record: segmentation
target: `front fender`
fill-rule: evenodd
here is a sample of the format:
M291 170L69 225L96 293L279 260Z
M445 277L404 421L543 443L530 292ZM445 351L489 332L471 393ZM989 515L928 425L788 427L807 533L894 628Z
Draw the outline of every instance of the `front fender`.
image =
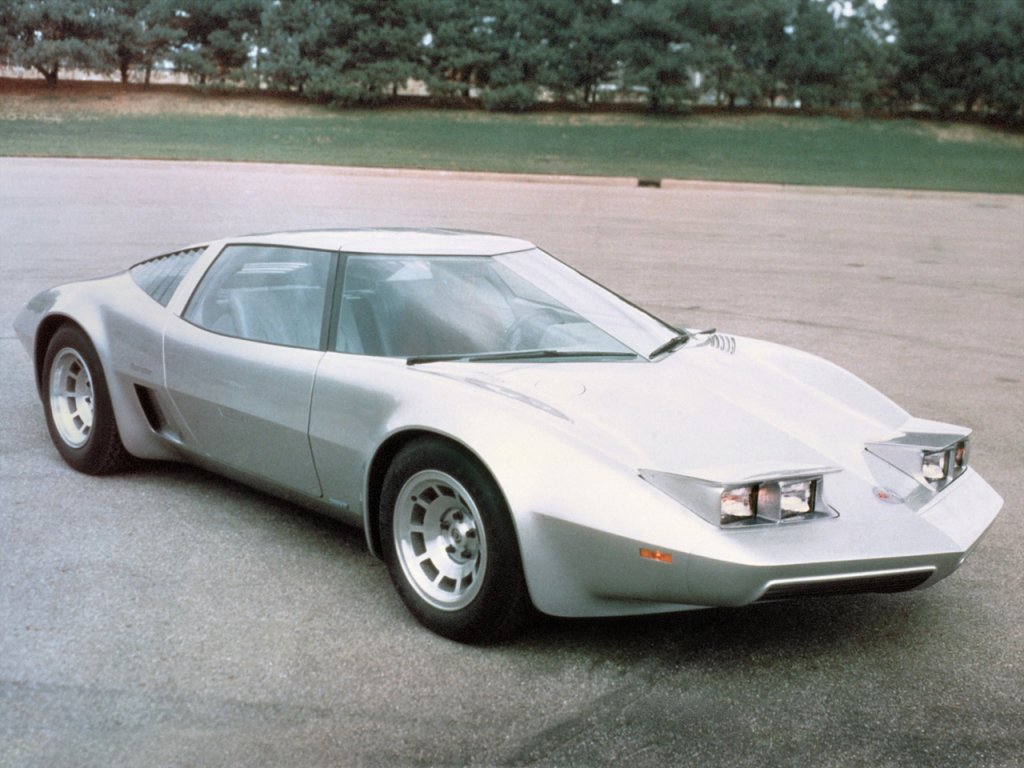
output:
M404 361L329 353L321 364L314 390L310 433L317 469L327 500L342 516L364 525L371 550L375 549L377 487L393 454L408 435L431 434L457 443L472 453L492 475L509 504L520 545L528 587L535 605L546 613L561 615L593 615L622 612L614 580L616 568L648 569L652 562L639 557L643 545L671 546L675 552L672 572L685 581L686 556L699 529L709 525L641 479L631 453L595 438L590 432L545 404L424 368L406 366ZM567 545L565 536L551 536L554 530L575 532ZM593 563L594 569L579 569L580 561ZM681 581L672 592L677 594L685 587ZM593 542L593 548L581 547L585 539Z

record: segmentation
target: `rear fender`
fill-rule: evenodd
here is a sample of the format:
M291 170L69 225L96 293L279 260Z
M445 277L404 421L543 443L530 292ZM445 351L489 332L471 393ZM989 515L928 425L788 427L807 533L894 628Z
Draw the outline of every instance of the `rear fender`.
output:
M68 325L77 326L88 336L96 351L104 371L121 440L128 452L139 458L175 460L181 458L170 443L153 428L152 415L147 418L146 408L152 408L153 399L164 393L162 341L162 333L166 310L137 287L126 272L103 280L72 284L57 290L51 307L38 323L33 344L33 354L36 383L41 397L47 396L42 367L48 345L59 328Z

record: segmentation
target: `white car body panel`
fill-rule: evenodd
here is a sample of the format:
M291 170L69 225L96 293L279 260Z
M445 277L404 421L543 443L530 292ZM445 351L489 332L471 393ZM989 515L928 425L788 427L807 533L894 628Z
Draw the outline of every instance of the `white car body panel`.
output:
M358 254L495 255L533 249L533 244L512 238L444 232L358 230L252 236L210 243L164 307L139 288L128 273L62 286L35 297L14 324L38 371L46 338L60 322L75 322L91 338L105 370L122 442L135 457L199 462L365 528L370 549L379 553L375 483L390 446L408 434L428 433L457 443L473 453L492 475L512 511L531 599L542 612L566 616L630 614L717 605L741 605L768 597L927 586L954 572L989 527L1003 501L971 468L937 491L867 451L865 446L913 433L966 436L969 430L914 418L883 395L832 363L779 345L722 335L696 336L675 352L652 360L452 362L407 365L405 359L281 347L223 336L195 327L181 317L196 286L226 244L264 243ZM733 529L720 527L640 477L646 470L685 477L711 488L802 468L822 468L822 497L831 518ZM285 462L271 448L290 445ZM641 557L640 549L656 551L664 558Z

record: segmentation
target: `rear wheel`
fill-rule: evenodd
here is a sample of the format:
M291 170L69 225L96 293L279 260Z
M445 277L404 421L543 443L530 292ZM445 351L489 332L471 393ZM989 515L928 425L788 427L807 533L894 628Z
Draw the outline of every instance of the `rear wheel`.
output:
M440 440L422 439L408 444L396 457L385 478L380 510L382 545L389 570L400 596L417 619L435 633L462 642L488 643L507 638L520 629L531 611L515 530L505 500L485 469L459 448Z
M72 326L63 326L53 337L48 346L43 365L44 407L49 434L62 458L74 469L89 474L108 474L123 470L128 466L130 458L120 439L104 375L93 345L82 331Z

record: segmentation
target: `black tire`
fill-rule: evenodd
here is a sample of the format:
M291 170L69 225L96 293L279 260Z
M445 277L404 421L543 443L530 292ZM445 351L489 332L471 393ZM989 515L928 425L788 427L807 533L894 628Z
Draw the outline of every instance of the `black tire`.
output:
M387 472L381 496L380 515L381 544L389 572L399 594L416 619L436 634L464 643L493 643L510 638L521 629L533 611L527 589L515 529L505 499L486 469L455 445L434 439L416 439L400 451Z
M131 459L120 438L104 374L97 353L86 335L75 326L65 325L57 331L47 347L42 370L42 393L47 425L52 440L65 462L77 471L94 475L112 474L127 469Z

